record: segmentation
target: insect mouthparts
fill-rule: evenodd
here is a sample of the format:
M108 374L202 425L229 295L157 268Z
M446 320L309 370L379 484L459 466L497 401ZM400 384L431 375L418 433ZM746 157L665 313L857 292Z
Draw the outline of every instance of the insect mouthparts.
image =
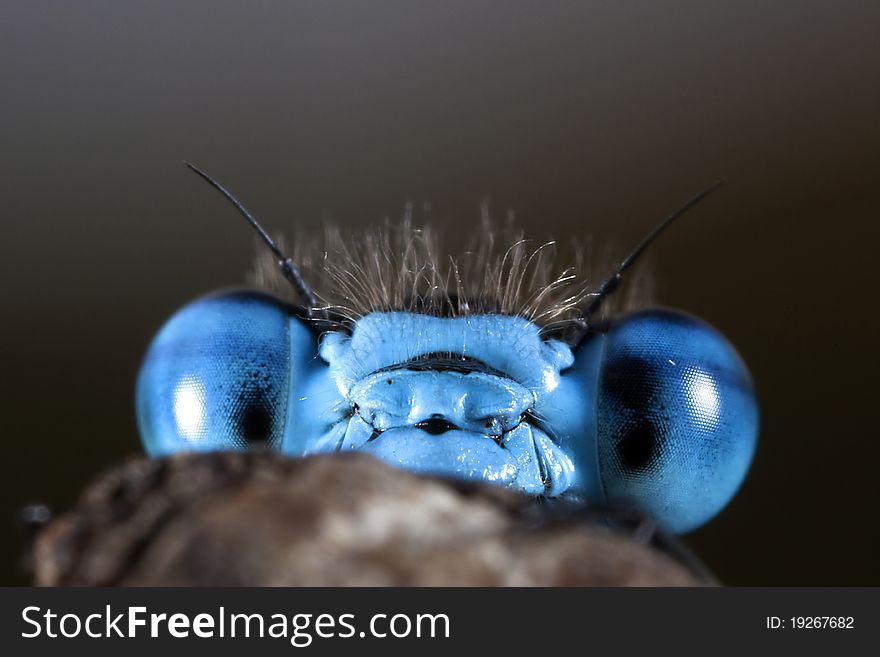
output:
M435 415L425 420L424 420L413 425L417 428L422 430L431 435L438 435L461 428L439 415Z

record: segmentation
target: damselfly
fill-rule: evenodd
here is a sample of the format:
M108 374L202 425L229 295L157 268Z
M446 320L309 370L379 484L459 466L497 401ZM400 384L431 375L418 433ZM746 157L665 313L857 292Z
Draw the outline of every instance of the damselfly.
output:
M237 290L212 294L183 307L161 329L146 354L136 385L137 416L145 450L155 457L188 450L244 449L263 443L294 457L330 451L361 450L391 464L414 471L492 482L532 495L597 503L633 503L671 532L686 532L703 524L728 503L748 472L757 439L758 411L751 378L743 361L722 334L695 317L669 309L645 309L601 321L599 311L639 256L667 226L717 187L718 183L687 202L650 233L607 279L593 289L583 288L570 271L555 272L547 249L519 241L502 245L490 234L464 257L446 260L428 232L413 229L409 222L356 244L337 243L311 266L324 280L325 290L311 287L302 271L231 194L207 174L188 165L232 202L258 233L272 255L275 272L296 296L294 304L262 291Z

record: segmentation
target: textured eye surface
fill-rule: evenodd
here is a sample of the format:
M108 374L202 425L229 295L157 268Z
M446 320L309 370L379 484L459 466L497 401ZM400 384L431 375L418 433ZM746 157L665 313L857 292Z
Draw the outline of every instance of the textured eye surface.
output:
M222 449L244 449L256 443L276 446L280 444L287 415L289 365L289 316L284 307L270 296L252 292L232 292L200 299L179 310L162 328L150 346L139 372L136 393L137 420L146 451L154 456L183 451L200 451Z
M598 421L598 460L602 484L607 500L634 502L671 531L686 532L704 523L728 503L745 477L755 449L758 425L757 405L749 373L733 347L713 328L691 316L667 310L649 310L623 318L609 330L599 378Z

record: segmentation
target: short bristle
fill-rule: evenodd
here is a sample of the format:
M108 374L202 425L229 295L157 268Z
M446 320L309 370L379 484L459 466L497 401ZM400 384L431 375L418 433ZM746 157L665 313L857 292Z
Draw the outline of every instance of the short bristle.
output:
M300 236L295 240L294 259L324 307L334 315L350 323L374 311L409 311L445 316L455 316L491 313L522 316L549 330L580 318L596 282L611 268L599 266L588 272L586 250L567 241L563 249L554 241L538 242L528 240L514 228L510 216L503 226L494 226L484 205L481 226L460 250L447 248L439 233L429 225L414 227L410 206L399 224L388 222L377 228L346 236L337 228L327 228L322 240ZM257 285L283 297L290 295L290 286L281 275L271 254L261 248L253 279ZM644 304L643 285L634 279L614 305L617 311Z

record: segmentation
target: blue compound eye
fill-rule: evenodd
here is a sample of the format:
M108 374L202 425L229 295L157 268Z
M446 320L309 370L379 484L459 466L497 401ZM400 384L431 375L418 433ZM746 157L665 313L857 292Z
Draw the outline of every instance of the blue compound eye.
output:
M650 310L627 316L609 329L599 377L598 420L598 466L606 499L637 504L671 532L687 532L706 522L728 503L745 477L755 449L758 425L757 405L750 376L742 360L725 338L705 323L684 314L663 310Z
M278 446L283 436L287 415L289 369L290 315L281 303L268 295L244 291L221 294L200 299L182 308L162 327L149 348L138 376L136 392L137 419L145 450L154 457L182 451L201 451L225 449L244 449L256 443Z

